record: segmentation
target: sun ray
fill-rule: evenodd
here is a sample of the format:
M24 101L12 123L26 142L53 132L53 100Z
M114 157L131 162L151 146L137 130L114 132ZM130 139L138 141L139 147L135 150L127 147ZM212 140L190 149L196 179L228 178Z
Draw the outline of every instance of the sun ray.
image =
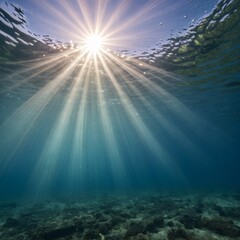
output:
M164 101L164 105L168 107L171 110L172 114L175 114L177 118L181 118L183 122L187 122L191 129L196 129L200 124L208 125L204 121L192 113L188 108L172 95L168 93L166 89L163 89L160 85L153 82L151 78L147 78L144 74L136 70L128 64L121 61L113 55L106 53L112 59L111 63L115 62L119 65L129 74L136 79L140 79L139 83L149 90L150 90L152 95L154 94L157 98L161 97ZM158 82L164 81L161 76L163 73L163 76L166 76L169 81L171 78L175 80L175 77L170 75L161 69L157 69L148 65L146 66L155 73L156 70L158 78L157 77ZM165 121L168 126L168 132L171 132L174 136L174 132L180 136L188 145L192 145L186 138L180 130L176 130L173 123L171 128L171 125ZM195 152L198 152L200 157L201 154L196 146L192 146ZM148 105L147 110L153 109L149 103ZM156 116L159 116L159 119L164 118L161 116L155 112ZM138 94L139 98L144 97L139 92ZM129 84L129 88L134 86ZM164 125L160 122L160 126ZM175 132L171 130L175 129ZM112 68L115 69L114 65ZM146 103L146 101L142 101ZM125 82L128 83L128 81Z
M171 158L161 145L159 144L151 133L140 117L140 116L136 117L135 113L137 112L128 97L122 90L117 81L116 78L113 73L109 68L102 58L101 57L101 62L104 69L111 80L112 83L118 94L120 99L124 99L128 100L123 104L123 106L130 119L133 123L133 126L136 127L137 133L139 134L139 138L142 138L145 143L148 147L159 159L159 163L166 167L169 171L174 169L173 168L173 163L171 160ZM171 164L171 168L167 167Z
M7 82L8 80L8 86L3 88L0 92L0 94L3 94L12 91L16 90L26 84L27 84L35 78L37 77L41 77L41 74L47 72L45 71L56 70L56 69L60 70L62 69L61 62L54 61L53 63L49 64L43 64L47 66L44 66L40 71L39 67L40 68L43 66L37 67L35 67L31 69L28 70L30 71L25 71L21 73L17 73L12 75L14 76L9 76L10 80L6 79ZM18 83L12 82L11 83L11 79L15 76L13 75L18 75L19 79ZM24 75L28 75L28 77L24 77Z
M36 168L33 175L34 177L38 176L39 180L39 184L38 189L42 189L45 184L49 183L54 176L54 171L59 157L60 157L63 144L64 137L69 126L70 119L73 109L74 105L73 103L79 91L78 87L82 80L80 76L73 80L70 86L70 91L65 97L65 102L59 117L45 145L42 156L40 158L35 168ZM78 57L74 63L73 68L66 74L70 75L73 71L77 69L79 71L77 64L82 57L86 54L84 53ZM80 71L84 72L87 70L83 67ZM85 67L86 67L89 57L85 63ZM39 173L41 174L39 177ZM38 170L41 169L41 171Z
M166 148L166 141L160 134L176 142L181 142L180 147L185 150L189 149L200 156L199 148L189 140L188 135L185 130L175 125L175 120L188 125L194 135L198 134L195 130L203 121L189 109L169 90L178 80L176 76L135 56L124 56L118 49L128 49L131 41L135 42L148 37L148 29L139 30L140 24L147 25L156 17L164 14L183 3L173 4L159 12L155 10L162 3L158 1L148 1L143 7L135 9L135 13L131 14L128 8L133 5L126 0L115 3L110 6L115 10L108 12L110 1L106 0L100 0L94 4L89 1L76 0L77 2L62 1L57 7L49 2L43 4L53 16L53 19L62 20L62 25L55 21L48 21L65 35L67 41L74 39L69 48L67 43L63 43L61 49L42 58L37 58L34 62L22 61L18 71L9 77L9 84L5 89L1 89L0 93L19 90L27 84L31 85L32 94L8 119L0 128L4 141L0 141L0 147L3 151L0 160L2 171L6 169L11 159L26 139L30 139L33 127L42 121L42 116L46 113L50 113L48 108L59 99L59 105L54 105L57 109L52 112L56 119L52 119L48 131L44 136L46 141L41 145L42 150L35 162L30 180L37 183L34 187L38 195L51 189L51 185L56 178L61 164L67 166L65 174L69 188L73 190L86 187L88 181L98 187L102 184L98 179L110 179L113 186L122 186L132 179L128 166L136 177L141 181L141 175L139 169L151 166L177 176L183 182L187 182L174 158L175 153ZM135 156L129 148L130 144L143 146ZM156 100L159 105L163 105L165 112L161 112L162 108L153 103L152 99ZM149 116L156 126L151 126L148 121ZM146 159L140 153L147 149ZM10 79L19 76L19 81L15 82ZM64 146L69 140L69 145L65 151ZM123 151L121 144L125 146L127 150ZM151 100L147 94L151 94ZM102 176L107 172L108 176ZM141 111L145 111L146 116ZM116 105L112 106L114 101Z
M4 167L1 168L3 172L9 162L4 159L11 159L14 154L23 141L27 136L36 122L43 112L45 108L54 96L58 91L65 83L70 73L75 66L79 59L74 59L76 60L67 67L63 69L61 73L41 89L34 95L29 99L9 118L0 126L1 134L4 140L0 142L0 147L3 151L0 157L0 164L4 163ZM18 123L15 119L19 119Z
M84 122L86 121L85 117L87 104L88 87L87 76L86 78L83 82L83 86L81 98L79 104L79 108L77 113L76 122L76 132L74 136L74 140L73 144L72 153L71 159L68 172L69 178L69 188L74 190L77 187L82 186L80 185L84 183L84 151ZM79 74L79 78L83 78L84 77L88 74L84 71Z
M137 37L139 39L143 38L146 39L148 35L146 30L141 32L139 26L143 23L151 22L152 20L160 17L172 11L178 7L182 7L182 3L170 4L169 6L165 6L162 2L156 1L151 1L144 4L141 8L137 8L134 14L129 13L130 2L125 0L123 1L117 1L116 5L106 0L102 0L98 1L94 4L90 2L77 0L75 3L61 2L59 6L57 7L51 3L43 2L45 3L38 6L43 7L58 19L54 21L46 19L53 27L58 29L67 36L77 42L82 43L87 36L97 33L105 37L110 45L114 47L119 47L127 49L129 48L129 43L133 44ZM115 10L110 12L107 9L111 5ZM162 11L155 11L163 5ZM64 24L62 25L56 24L60 21ZM64 8L66 14L62 13Z
M106 9L107 11L108 0L103 0L105 1L99 1L95 4L97 4L96 9L96 17L95 21L96 25L95 30L97 32L101 32L102 28L102 27L104 24L103 19L104 21L104 16L107 14Z
M78 89L80 86L80 82L83 85L81 97L76 117L76 123L74 139L72 150L72 154L68 172L69 178L69 183L70 189L74 189L84 183L84 177L83 177L85 173L84 170L85 165L84 156L85 153L84 148L84 123L86 120L87 101L89 85L89 75L91 70L91 66L90 62L91 60L91 56L92 55L88 54L87 59L76 77L80 80L77 86L74 87Z
M61 53L45 58L40 58L34 62L30 61L24 62L19 62L24 65L19 67L22 70L18 70L14 73L6 77L8 78L5 80L9 82L7 83L11 83L10 86L4 88L0 90L0 94L8 92L17 88L24 84L28 83L31 79L32 82L35 78L40 77L41 77L41 74L46 72L57 68L60 70L63 68L63 61L66 57L66 53ZM70 55L75 53L80 50L78 50L74 49L67 52ZM12 81L17 75L19 79L18 82L12 82ZM21 68L24 67L23 69ZM27 77L24 76L26 75ZM22 78L20 77L23 76Z
M119 151L118 143L116 141L117 136L116 138L113 128L113 124L111 121L111 119L105 104L103 104L105 101L103 92L101 91L102 87L101 83L103 79L102 79L98 70L98 63L96 57L94 60L95 67L95 71L97 87L98 96L98 100L100 107L102 122L103 126L103 130L105 134L107 142L109 158L110 160L111 168L114 173L115 183L121 182L123 186L125 182L123 180L119 181L121 179L125 179L126 182L128 180L127 179L124 166L123 165L123 160L120 152Z
M136 81L147 89L151 91L151 95L155 94L158 98L164 105L167 105L170 98L173 102L175 98L164 90L158 85L152 82L142 74L133 69L122 62L121 67L126 71L127 75L121 75L125 79L125 83L129 86L127 87L132 90L138 98L139 101L141 101L141 106L145 107L145 111L147 111L151 114L152 118L154 118L159 122L159 126L165 129L167 134L171 136L173 139L177 139L180 143L181 142L185 149L186 150L194 152L200 156L203 154L199 150L187 137L181 130L175 126L175 124L168 119L158 110L151 105L145 97L139 90L136 86L129 81L129 73L133 77L135 81ZM111 61L111 68L114 69L117 67L113 65L115 64L120 65L119 61L113 56L111 59L114 57L115 61ZM161 81L163 76L159 73L160 69L158 69L158 80ZM188 116L190 113L191 118L197 119L188 109ZM167 95L167 100L166 97L162 97L164 91L164 95ZM183 115L178 114L178 117ZM185 116L184 117L184 121L186 121ZM180 107L183 108L182 104ZM159 98L161 96L161 101ZM173 111L176 112L176 110Z

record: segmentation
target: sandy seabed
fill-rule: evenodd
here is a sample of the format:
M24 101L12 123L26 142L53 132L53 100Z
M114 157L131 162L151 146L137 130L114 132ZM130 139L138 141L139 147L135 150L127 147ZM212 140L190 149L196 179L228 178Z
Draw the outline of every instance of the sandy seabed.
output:
M228 240L233 239L240 240L240 193L180 193L144 192L146 193L128 194L109 194L93 195L70 198L63 198L47 200L35 202L4 202L0 203L0 240L50 240L54 239L65 240L73 240L77 239L90 240L119 240L123 239L150 240Z

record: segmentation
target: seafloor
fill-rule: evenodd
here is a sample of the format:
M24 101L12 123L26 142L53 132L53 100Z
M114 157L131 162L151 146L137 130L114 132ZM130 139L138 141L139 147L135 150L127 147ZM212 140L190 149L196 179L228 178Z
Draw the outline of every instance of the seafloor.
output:
M123 239L152 240L217 240L240 239L240 194L238 193L187 193L167 193L153 192L155 193L121 194L108 194L85 196L56 200L52 199L47 201L26 203L22 202L2 202L0 205L0 240L49 240L53 239L66 240L80 239L119 240Z

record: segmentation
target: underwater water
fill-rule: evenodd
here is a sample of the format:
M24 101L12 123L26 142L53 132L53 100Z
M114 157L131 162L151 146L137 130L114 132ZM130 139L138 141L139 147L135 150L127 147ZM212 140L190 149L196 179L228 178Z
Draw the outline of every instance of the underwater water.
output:
M240 239L240 81L240 3L236 0L231 1L223 0L218 3L212 11L186 30L183 35L174 35L165 42L146 52L136 55L128 51L111 51L96 60L92 59L82 58L72 45L54 41L48 36L43 38L27 30L24 12L21 8L11 5L12 12L8 12L5 8L0 8L0 222L0 239L159 239Z

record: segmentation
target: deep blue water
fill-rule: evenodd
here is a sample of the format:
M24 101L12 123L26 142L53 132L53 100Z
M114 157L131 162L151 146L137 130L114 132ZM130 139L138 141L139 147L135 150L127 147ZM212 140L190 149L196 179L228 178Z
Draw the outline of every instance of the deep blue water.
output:
M164 190L232 189L239 190L240 182L239 172L240 168L240 100L239 21L239 1L221 1L211 14L181 37L173 37L164 45L142 56L127 60L119 58L114 62L105 57L107 68L99 63L98 70L94 69L94 64L88 63L85 72L79 62L72 64L79 54L75 52L66 57L59 50L53 51L47 44L37 40L33 46L20 43L12 46L4 32L12 36L11 28L6 28L6 15L0 14L0 52L0 194L0 198L21 198L27 196L55 196L90 192ZM22 35L30 43L35 37ZM216 15L216 24L210 24ZM151 57L155 60L148 62ZM225 7L228 2L230 7Z

